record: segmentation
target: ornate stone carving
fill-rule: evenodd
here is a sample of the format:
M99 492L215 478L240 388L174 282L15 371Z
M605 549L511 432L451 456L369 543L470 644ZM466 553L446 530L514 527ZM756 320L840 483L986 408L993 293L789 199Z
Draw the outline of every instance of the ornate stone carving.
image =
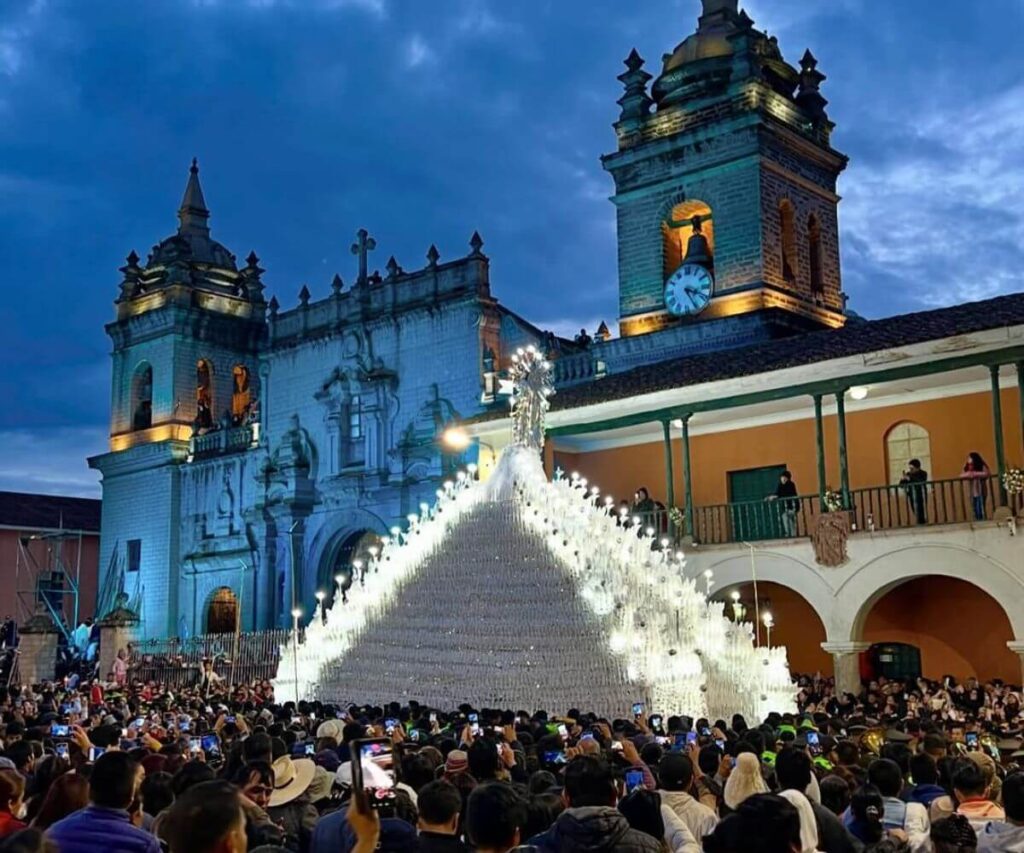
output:
M821 513L814 518L811 537L817 563L827 567L838 567L845 564L849 560L847 544L850 531L850 513L845 511Z

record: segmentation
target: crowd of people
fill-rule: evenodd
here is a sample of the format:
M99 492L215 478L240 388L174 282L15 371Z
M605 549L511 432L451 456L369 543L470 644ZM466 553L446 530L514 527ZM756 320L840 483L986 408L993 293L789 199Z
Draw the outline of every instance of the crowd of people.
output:
M193 687L175 692L155 682L54 683L9 689L0 702L0 851L78 853L240 853L247 850L331 853L338 851L538 851L622 851L626 853L804 853L1024 851L1024 778L1019 693L1000 683L877 680L859 696L838 695L830 679L800 677L799 714L773 714L763 721L694 719L636 705L614 720L576 709L553 713L479 708L435 709L410 701L382 706L340 707L318 702L276 703L269 682L230 686L206 666Z

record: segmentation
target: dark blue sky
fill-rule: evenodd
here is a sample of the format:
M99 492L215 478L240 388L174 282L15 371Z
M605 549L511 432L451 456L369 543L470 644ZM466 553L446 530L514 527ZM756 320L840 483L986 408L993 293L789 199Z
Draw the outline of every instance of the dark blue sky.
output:
M694 28L700 0L517 0L25 0L0 0L0 397L0 488L99 494L83 457L103 449L109 400L109 342L105 335L124 257L133 247L141 254L172 231L191 156L199 156L214 235L242 258L253 248L262 259L270 291L290 307L303 283L322 298L335 271L352 279L350 244L356 228L366 226L378 238L377 266L393 253L408 269L419 265L432 241L446 258L463 253L472 230L480 229L492 260L492 288L503 302L538 323L565 332L616 318L615 246L611 186L597 159L612 148L621 61L634 45L653 64ZM853 158L841 185L845 284L854 310L877 316L1019 289L1024 241L1024 62L1009 34L1024 32L1024 5L1020 1L884 0L752 0L744 5L759 26L777 35L792 62L809 46L820 59L838 147Z

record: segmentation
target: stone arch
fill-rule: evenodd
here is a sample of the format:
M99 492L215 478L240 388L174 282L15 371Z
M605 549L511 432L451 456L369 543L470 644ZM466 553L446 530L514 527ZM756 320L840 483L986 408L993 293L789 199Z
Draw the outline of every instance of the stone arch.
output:
M791 670L799 674L831 671L833 661L820 645L827 641L827 629L824 621L799 586L781 584L758 577L757 602L755 607L752 579L748 577L744 582L723 587L714 598L725 603L725 616L735 619L739 614L743 621L756 626L760 642L767 643L770 637L763 617L769 613L773 616L770 638L772 647L785 646ZM736 604L743 609L737 614L735 608Z
M822 248L822 240L820 223L816 214L812 213L808 216L807 225L808 257L808 269L811 292L816 296L822 296L825 290Z
M317 531L306 550L305 579L302 597L305 604L315 604L315 593L321 589L329 594L329 600L333 600L334 574L333 568L347 542L358 534L370 532L378 536L387 535L388 527L382 518L366 510L356 510L338 511L339 523L327 522Z
M876 603L886 594L909 580L929 576L950 577L970 583L993 598L1006 614L1015 638L1024 637L1024 612L1007 604L1019 601L1024 597L1024 584L1006 567L968 548L950 544L930 544L905 547L888 552L867 563L847 579L836 592L834 633L830 629L829 638L836 641L858 641L862 635L867 616Z
M217 419L215 415L214 380L214 368L212 362L204 357L197 360L196 367L195 390L196 416L195 423L198 430L212 429Z
M715 235L713 210L708 202L683 195L675 198L661 211L659 219L662 236L663 268L663 277L667 279L680 267L685 256L688 243L694 232L691 222L694 217L700 217L701 232L707 240L712 257L715 251Z
M811 607L824 625L827 637L832 638L835 594L833 589L816 569L793 557L782 553L755 551L755 561L756 575L759 582L768 582L799 591L800 595ZM702 571L706 568L711 569L713 573L711 592L713 596L725 589L752 582L750 554L728 556L715 562L702 563ZM698 587L703 579L698 578Z

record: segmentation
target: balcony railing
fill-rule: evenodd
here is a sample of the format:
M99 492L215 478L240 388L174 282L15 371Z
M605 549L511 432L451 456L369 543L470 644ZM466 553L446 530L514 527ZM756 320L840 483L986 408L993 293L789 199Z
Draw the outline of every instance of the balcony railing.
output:
M230 428L213 430L200 435L193 435L190 441L189 459L198 459L243 451L258 444L258 423L252 423Z
M847 499L847 508L851 514L851 530L870 531L966 523L991 519L1001 500L999 477L993 476L975 480L959 478L915 484L897 484L851 490ZM813 531L815 517L824 512L819 495L805 495L789 500L764 500L692 507L693 540L702 544L724 544L809 537ZM669 513L661 510L641 515L641 524L659 536L682 537L684 531L671 523Z
M857 530L871 530L905 528L920 525L943 525L985 520L992 517L993 510L999 505L1000 492L998 475L982 479L956 479L932 481L918 484L893 485L854 490L850 492L850 505Z
M812 519L820 511L820 496L808 495L786 500L765 500L706 506L695 506L693 510L693 538L701 544L718 544L804 537L809 535L813 527Z

